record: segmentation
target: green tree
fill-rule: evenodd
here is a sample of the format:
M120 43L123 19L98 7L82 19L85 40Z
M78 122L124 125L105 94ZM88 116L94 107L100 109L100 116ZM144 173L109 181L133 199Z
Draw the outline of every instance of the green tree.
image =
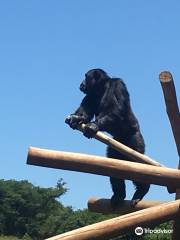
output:
M5 235L13 235L22 238L25 236L24 239L30 236L34 240L39 240L74 229L85 226L89 224L103 220L109 218L109 217L94 213L89 213L87 209L85 210L81 210L73 211L72 207L64 207L59 199L62 195L66 193L67 189L65 188L65 184L61 178L58 182L56 187L52 188L42 188L34 186L27 181L19 181L11 180L7 181L3 180L0 180L0 234Z
M44 237L44 226L48 226L51 221L53 215L55 219L61 215L60 213L64 214L66 210L61 203L56 200L68 190L64 187L64 183L61 179L55 188L44 188L36 187L27 181L20 181L20 182L13 180L5 181L0 179L0 234L10 235L23 236L27 233L35 239L40 239ZM53 223L56 220L52 220Z
M0 235L8 235L9 237L1 237L0 239L13 239L40 240L78 228L114 217L114 215L104 215L90 212L86 209L73 211L72 207L64 207L62 203L58 199L67 192L65 184L61 178L55 187L51 188L43 188L34 186L27 181L22 181L8 180L10 181L0 180ZM137 236L134 232L126 235L111 239L113 240L169 240L171 235L162 233L158 234L145 234L141 236ZM172 229L172 224L168 222L156 227L158 229ZM10 237L10 235L16 236L17 238Z

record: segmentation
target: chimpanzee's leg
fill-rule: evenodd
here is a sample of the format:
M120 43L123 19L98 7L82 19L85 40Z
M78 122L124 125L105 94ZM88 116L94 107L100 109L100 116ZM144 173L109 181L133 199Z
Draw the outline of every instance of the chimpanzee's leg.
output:
M136 190L133 196L132 201L132 206L135 206L139 201L143 199L143 198L149 190L150 186L150 184L144 183L133 181L134 184L136 188ZM139 130L134 134L133 134L129 140L128 145L132 148L141 153L144 153L145 151L145 146L143 138Z
M125 181L117 178L110 177L110 181L112 188L113 194L111 198L111 205L113 209L114 209L121 205L123 202L126 196L126 194Z
M123 179L112 177L110 177L110 181L112 188L113 194L111 198L111 204L112 208L116 208L122 204L126 196L126 192L125 181ZM125 159L125 157L121 154L115 150L109 147L107 149L107 156L112 158L121 159Z
M143 198L149 190L150 186L150 184L143 183L137 182L133 182L136 188L136 190L133 196L131 205L134 207L137 203L143 199Z

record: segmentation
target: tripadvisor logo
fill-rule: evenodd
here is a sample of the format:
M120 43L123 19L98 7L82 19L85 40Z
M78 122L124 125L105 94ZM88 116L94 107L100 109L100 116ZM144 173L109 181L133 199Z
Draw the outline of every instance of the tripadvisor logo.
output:
M144 232L142 227L136 227L135 230L135 234L139 236L143 234L143 232Z
M173 230L174 229L154 229L146 228L142 229L144 228L138 226L138 227L135 228L135 234L139 236L143 235L144 234L172 234Z

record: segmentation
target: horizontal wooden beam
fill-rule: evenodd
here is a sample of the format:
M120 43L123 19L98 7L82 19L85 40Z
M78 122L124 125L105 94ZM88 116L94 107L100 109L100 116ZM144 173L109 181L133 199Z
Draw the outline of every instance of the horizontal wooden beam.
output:
M139 202L138 203L135 207L132 207L131 202L133 202L129 200L125 200L121 206L115 209L112 208L111 204L110 199L106 199L90 198L88 201L88 210L91 210L89 211L98 213L107 214L119 214L121 215L137 211L151 207L159 205L166 202L158 201L148 201L143 200Z
M118 177L116 178L127 179L137 181L145 183L151 183L164 186L176 186L180 187L180 171L168 168L162 167L153 166L144 164L131 162L122 160L103 157L91 155L77 153L48 150L38 148L30 147L28 154L27 163L33 165L61 169L90 173L107 176Z
M111 137L99 131L95 134L94 138L107 145L121 153L127 156L133 160L137 162L142 163L148 164L156 166L164 166L159 163L146 155L138 152L131 148L115 140ZM85 126L85 124L80 124L78 128L79 131L84 132Z
M141 210L137 212L128 214L108 220L104 221L84 227L62 234L46 239L47 240L77 240L75 239L82 240L108 240L114 237L118 237L119 236L135 230L136 227L149 227L153 225L162 223L172 219L176 218L179 213L180 199L172 202L166 203L153 207L147 209Z

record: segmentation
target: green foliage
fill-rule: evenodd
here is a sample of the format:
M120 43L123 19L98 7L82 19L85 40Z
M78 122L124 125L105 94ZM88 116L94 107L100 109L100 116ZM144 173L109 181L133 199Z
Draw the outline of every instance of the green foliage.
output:
M0 240L32 240L26 233L25 236L22 238L21 239L13 236L0 236Z
M5 236L0 236L0 240L21 240L19 238L12 236L7 236L9 237Z
M78 228L114 217L111 215L105 216L101 214L91 213L87 209L74 211L71 207L64 207L59 199L62 195L66 193L65 183L60 179L58 182L56 187L52 188L42 188L34 186L27 181L22 181L8 180L10 181L0 180L0 236L0 240L41 240L59 234ZM136 236L134 232L121 237L110 239L114 240L170 240L170 234L165 234L161 233L157 234L145 234L141 236ZM154 229L172 229L172 224L168 222L157 227ZM16 237L11 237L13 235Z
M20 181L10 180L8 181L0 180L0 234L5 235L13 235L25 240L29 240L31 236L32 240L39 240L74 229L108 218L100 214L90 213L86 210L81 210L75 211L70 207L64 207L58 200L67 190L65 187L65 183L60 179L57 184L56 188L44 188L36 187L27 181Z
M0 179L0 234L9 235L13 235L22 237L26 234L33 237L33 239L42 239L47 233L48 230L50 233L58 226L54 227L55 223L60 220L61 216L65 214L68 211L72 211L71 209L65 208L64 209L63 205L56 200L66 192L66 188L64 188L64 184L61 179L55 188L42 188L33 186L32 184L26 181L22 181L18 182L13 180L5 181ZM51 226L53 226L51 232L50 230Z
M6 237L0 236L0 240L20 240L18 238L14 237Z

